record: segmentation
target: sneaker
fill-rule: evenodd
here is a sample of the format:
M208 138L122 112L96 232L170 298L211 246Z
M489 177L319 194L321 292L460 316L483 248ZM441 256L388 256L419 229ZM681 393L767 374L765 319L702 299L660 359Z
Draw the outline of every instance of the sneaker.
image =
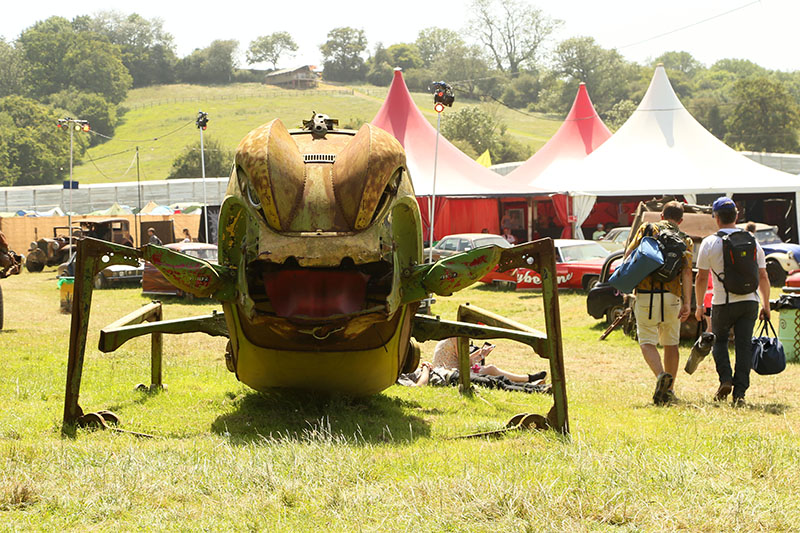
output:
M714 396L714 401L724 401L731 392L733 387L731 382L722 382L719 386Z
M672 404L678 403L679 399L676 395L673 390L669 390L664 394L664 399L665 403Z
M653 401L655 405L664 405L667 401L667 394L674 380L673 376L665 371L658 375L655 391L653 397Z
M746 402L744 397L734 397L732 401L732 406L735 408L742 408L747 407L747 402Z
M710 352L715 340L715 336L713 333L703 332L693 346L689 358L688 357L685 367L686 374L691 374L696 370L698 366Z

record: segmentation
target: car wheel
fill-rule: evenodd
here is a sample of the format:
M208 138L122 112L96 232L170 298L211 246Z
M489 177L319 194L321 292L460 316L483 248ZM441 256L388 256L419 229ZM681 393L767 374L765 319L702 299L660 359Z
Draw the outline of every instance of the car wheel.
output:
M780 264L777 261L771 260L766 263L766 269L771 286L776 287L783 287L785 283L787 275L786 271L784 271Z
M584 288L587 292L588 291L595 287L599 282L599 277L597 276L586 276L583 282Z
M609 326L618 317L625 311L625 307L621 305L617 305L612 307L607 310L606 315L606 322Z
M106 288L108 284L106 279L104 275L102 273L98 273L95 277L93 283L95 289L102 289Z

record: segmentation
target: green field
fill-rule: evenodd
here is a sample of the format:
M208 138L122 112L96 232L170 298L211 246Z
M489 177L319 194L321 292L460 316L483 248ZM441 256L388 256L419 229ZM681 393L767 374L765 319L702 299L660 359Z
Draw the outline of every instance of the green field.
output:
M82 162L74 168L74 178L83 183L106 183L136 180L135 149L139 147L141 180L164 180L170 171L173 159L189 144L199 144L199 134L194 122L198 109L209 113L210 121L205 136L219 140L233 150L241 139L252 129L276 117L281 119L289 128L298 127L316 111L339 119L342 126L358 124L372 120L382 104L388 89L375 87L347 87L323 86L315 91L284 90L255 83L211 87L186 85L158 86L132 90L122 105L126 110L112 140L91 148ZM536 150L542 146L560 126L562 121L540 115L526 115L495 104L481 104L507 124L509 134ZM430 95L414 93L413 97L433 125L436 119ZM478 103L458 99L453 109Z
M96 351L98 329L148 301L135 288L95 291L81 401L85 410L111 408L121 416L124 428L156 435L147 441L125 434L79 430L74 439L60 436L70 316L59 314L55 272L26 273L1 281L5 302L5 328L0 334L0 402L0 531L309 531L765 531L796 531L800 522L800 404L800 367L793 363L778 377L753 376L745 410L710 401L717 384L712 363L704 362L693 376L678 375L676 389L683 402L669 407L654 407L650 401L654 380L633 341L616 331L604 342L596 341L605 326L585 315L585 294L565 291L560 297L572 437L566 439L551 432L521 432L493 440L448 440L455 435L499 427L516 412L547 412L551 397L482 389L475 399L460 398L456 389L393 387L369 399L328 398L305 394L258 394L237 382L223 364L224 340L198 334L165 337L165 393L150 395L133 389L149 377L147 340L136 339L110 355ZM438 301L433 312L453 319L457 303L467 301L542 329L540 294L500 292L481 286ZM547 363L511 342L499 342L489 361L516 371L542 370ZM216 307L213 303L166 300L165 318L203 314ZM432 343L426 343L423 356L431 357Z

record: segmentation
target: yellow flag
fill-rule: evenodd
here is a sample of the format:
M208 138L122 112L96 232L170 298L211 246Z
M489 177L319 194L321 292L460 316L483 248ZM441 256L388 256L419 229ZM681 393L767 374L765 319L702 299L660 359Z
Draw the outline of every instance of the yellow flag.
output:
M489 150L488 149L476 159L476 162L487 168L491 166L492 164Z

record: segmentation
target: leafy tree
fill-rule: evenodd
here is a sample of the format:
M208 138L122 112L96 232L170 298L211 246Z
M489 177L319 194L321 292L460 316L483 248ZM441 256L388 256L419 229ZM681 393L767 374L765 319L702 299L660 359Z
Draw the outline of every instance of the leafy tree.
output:
M469 106L444 116L442 127L442 135L459 147L473 158L488 149L492 156L493 161L498 163L523 160L530 156L530 150L520 143L509 138L506 134L506 126L485 110L478 106ZM471 151L463 148L465 144L470 147Z
M521 0L473 0L471 7L470 29L484 47L488 50L494 61L498 70L516 73L523 67L534 68L543 54L543 47L554 31L561 25L562 21L550 18L543 11L528 4Z
M630 117L636 109L636 104L630 100L624 100L615 104L606 115L604 122L607 127L612 131L618 130Z
M180 81L188 83L222 84L231 82L236 64L235 53L239 43L235 40L215 40L206 48L194 50L191 54L181 59L176 66L177 77Z
M89 122L92 130L109 137L113 135L117 120L117 109L115 105L108 102L101 95L94 93L83 93L72 90L66 90L49 96L46 100L52 107L65 111L68 116L78 117ZM90 145L100 144L104 139L99 136L95 135L90 138Z
M800 109L783 84L765 77L744 78L736 82L732 93L736 105L731 115L726 122L727 131L725 142L737 149L774 152L795 152L799 149L797 133L800 128Z
M11 95L23 95L27 93L27 88L24 82L27 66L20 51L11 44L0 38L0 97Z
M28 98L17 96L8 96L0 100L0 123L3 133L0 145L0 158L5 164L0 170L0 182L9 185L36 185L54 183L64 176L69 163L69 131L59 131L56 127L58 116L55 110ZM88 142L84 134L74 134L74 159L79 159L86 149Z
M429 27L420 31L415 42L424 66L429 66L441 58L449 56L451 49L466 46L465 42L459 33L449 29L434 27Z
M76 31L70 22L60 17L50 17L44 21L38 22L21 34L17 43L28 66L25 79L32 95L38 97L44 96L70 88L82 91L98 93L113 103L122 102L133 81L122 61L119 47L111 43L104 37L92 32Z
M651 66L654 67L660 63L668 70L681 72L691 78L695 73L703 68L703 65L688 52L682 51L671 51L662 54L651 62Z
M391 46L385 51L391 59L391 64L396 67L400 67L405 70L413 68L417 68L423 66L423 62L418 49L415 44L399 43Z
M134 87L141 87L161 83L170 83L174 81L174 69L177 59L173 37L163 29L163 21L157 18L149 20L135 13L127 15L114 11L105 11L97 14L94 18L80 17L73 21L74 27L84 26L86 31L91 31L104 36L112 43L120 46L122 61L132 76Z
M329 80L346 82L363 79L365 71L365 64L362 55L367 47L367 41L364 30L347 27L339 27L331 30L327 35L327 41L319 47L323 56L324 77Z
M480 83L490 77L490 70L481 47L462 45L450 47L448 55L439 57L431 66L437 80L445 80L452 84L455 89L465 96L474 98L480 93L486 92L487 85Z
M542 86L538 76L534 73L524 73L515 78L507 85L502 97L503 102L509 106L517 108L524 108L538 101L540 91Z
M393 78L393 69L389 63L385 61L378 63L371 62L366 77L367 82L379 86L388 86L391 82Z
M575 37L563 41L556 47L554 57L555 74L566 77L567 84L563 86L559 111L566 111L571 104L580 82L584 82L589 90L593 103L601 115L610 110L614 104L629 97L631 86L639 77L639 72L636 66L625 61L616 50L608 50L601 47L590 37Z
M725 71L731 73L737 78L743 78L755 76L768 76L769 72L764 68L749 60L739 59L722 59L714 63L710 68L712 70Z
M251 42L246 54L248 64L264 62L268 62L272 64L273 69L277 69L277 64L281 56L290 52L297 52L298 46L288 32L282 31L278 31L266 36L260 36Z
M234 156L234 152L228 148L222 142L210 137L204 137L203 152L206 176L217 177L229 176ZM181 153L173 160L172 167L167 179L176 178L202 178L200 151L200 143L199 142L187 145Z

